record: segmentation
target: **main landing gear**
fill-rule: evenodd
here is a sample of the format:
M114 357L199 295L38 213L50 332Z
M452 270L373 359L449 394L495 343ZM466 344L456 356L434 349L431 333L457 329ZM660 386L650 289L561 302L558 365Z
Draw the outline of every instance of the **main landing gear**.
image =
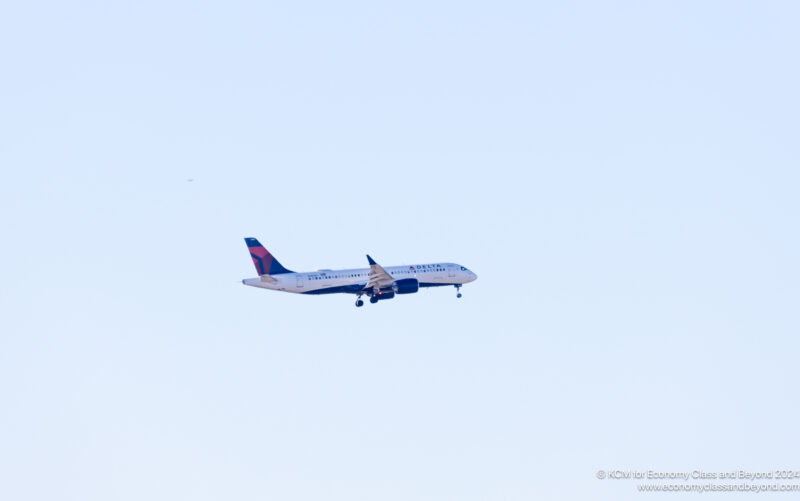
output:
M461 298L462 297L462 293L460 291L461 285L455 285L455 287L457 291L457 298Z
M361 299L361 295L358 295L354 305L357 307L361 307L364 305L364 301ZM374 304L378 302L378 297L373 295L369 298L370 303Z

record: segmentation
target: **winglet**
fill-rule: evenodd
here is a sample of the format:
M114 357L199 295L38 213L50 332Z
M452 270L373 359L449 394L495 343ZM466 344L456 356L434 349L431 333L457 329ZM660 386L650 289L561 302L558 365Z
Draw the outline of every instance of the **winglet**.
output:
M368 255L367 254L368 263L371 265L376 265L377 263Z

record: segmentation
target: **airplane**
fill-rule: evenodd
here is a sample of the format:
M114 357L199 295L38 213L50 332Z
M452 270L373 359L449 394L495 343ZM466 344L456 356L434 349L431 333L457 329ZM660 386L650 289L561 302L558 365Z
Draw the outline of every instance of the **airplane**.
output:
M461 285L477 280L477 275L463 266L453 263L438 263L404 266L393 266L384 268L368 255L369 268L347 269L338 270L322 269L315 272L298 273L287 269L265 248L253 237L244 238L259 277L241 280L244 285L273 290L303 294L316 294L347 293L356 295L355 307L361 307L364 303L361 297L366 294L372 304L404 294L415 293L422 287L454 286L457 291L457 299L463 297L460 291Z

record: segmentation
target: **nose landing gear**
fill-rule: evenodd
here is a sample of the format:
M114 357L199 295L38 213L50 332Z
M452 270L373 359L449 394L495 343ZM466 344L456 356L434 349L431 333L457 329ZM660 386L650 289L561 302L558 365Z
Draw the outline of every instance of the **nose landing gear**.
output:
M461 285L459 284L460 285L455 285L455 287L457 291L457 298L461 298L462 297L462 293L460 291Z

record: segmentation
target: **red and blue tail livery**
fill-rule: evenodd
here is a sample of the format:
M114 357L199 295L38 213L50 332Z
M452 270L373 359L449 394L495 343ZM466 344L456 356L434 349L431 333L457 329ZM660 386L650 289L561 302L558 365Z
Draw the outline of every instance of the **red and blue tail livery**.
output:
M262 246L258 240L254 238L244 238L252 259L257 271L260 276L265 275L270 275L294 273L282 266L266 248Z
M391 299L399 295L415 293L421 288L429 287L454 286L457 291L457 297L461 297L460 287L477 279L477 275L460 264L446 262L405 266L382 267L367 254L368 268L346 269L296 273L283 267L271 253L254 238L244 238L259 277L241 280L243 284L254 287L287 292L316 295L338 293L347 293L356 295L356 307L364 305L361 297L366 295L373 304L381 300Z

